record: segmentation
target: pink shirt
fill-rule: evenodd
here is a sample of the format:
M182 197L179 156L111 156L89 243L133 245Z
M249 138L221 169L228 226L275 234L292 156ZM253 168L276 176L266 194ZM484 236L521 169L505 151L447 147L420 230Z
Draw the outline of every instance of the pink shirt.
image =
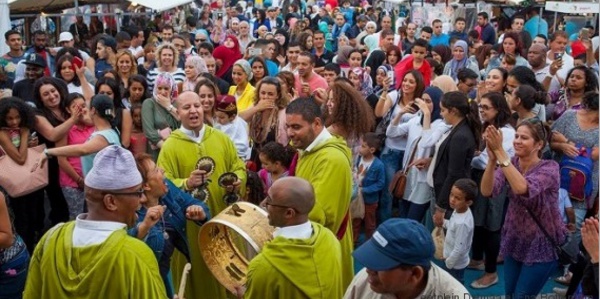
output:
M95 130L95 126L85 126L81 128L75 124L70 130L67 136L67 145L84 144ZM70 177L61 167L59 170L59 181L61 187L67 187L78 188L77 182ZM78 175L83 176L81 161L81 157L67 157L67 160L77 173Z
M310 94L303 94L302 91L302 80L304 80L300 78L298 74L295 74L295 88L301 97L309 97L313 95L314 91L318 88L322 88L326 90L328 89L328 85L326 80L324 78L317 74L313 72L313 73L310 79L306 82L309 84Z

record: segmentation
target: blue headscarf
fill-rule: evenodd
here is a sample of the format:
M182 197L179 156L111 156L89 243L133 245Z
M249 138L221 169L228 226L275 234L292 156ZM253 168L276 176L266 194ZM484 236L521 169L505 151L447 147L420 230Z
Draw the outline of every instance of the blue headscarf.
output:
M433 106L433 111L431 111L431 121L432 123L436 120L441 118L440 113L440 107L439 107L442 95L443 95L443 91L439 88L434 86L429 86L431 87L427 87L424 91L424 94L427 94L431 98ZM421 116L421 126L423 123L423 116Z
M380 70L384 71L387 74L388 71L394 71L394 70L392 66L388 64L383 64L376 69L376 72ZM378 85L374 88L373 93L375 94L379 97L383 91L383 86ZM396 80L395 75L388 89L388 93L395 90L396 82Z
M462 40L458 40L460 41L455 42L453 50L457 47L461 47L463 49L464 53L463 59L459 61L453 58L450 63L451 63L450 71L450 75L456 82L457 78L457 75L460 70L466 67L467 67L468 55L468 46L466 42Z

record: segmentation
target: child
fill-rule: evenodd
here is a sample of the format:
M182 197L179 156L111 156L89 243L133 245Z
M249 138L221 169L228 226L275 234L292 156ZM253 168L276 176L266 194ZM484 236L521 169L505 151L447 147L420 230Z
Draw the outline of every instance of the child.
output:
M142 106L140 103L136 103L131 106L131 112L133 123L133 127L131 135L130 149L134 155L141 153L146 153L147 149L148 142L143 130L142 123L142 116L141 118L142 110Z
M365 224L365 231L366 239L370 239L376 228L376 214L381 192L385 187L385 168L381 160L374 155L378 150L381 142L378 136L374 133L366 133L363 137L359 152L359 157L356 164L357 168L356 173L358 177L357 181L359 186L358 192L361 192L365 206L365 212L364 219L357 218L353 219L353 223L354 242L357 242L363 220Z
M234 143L236 147L238 155L243 161L249 160L251 151L249 145L249 135L247 123L241 118L237 116L237 112L236 101L234 97L230 95L223 95L218 97L217 97L215 105L215 117L216 121L214 127L229 136Z
M264 194L266 195L274 181L280 178L288 176L288 169L295 153L295 151L289 147L285 147L277 142L269 142L260 149L259 158L262 168L258 173L264 187Z
M453 184L450 194L450 206L454 211L449 220L444 220L443 227L447 230L444 245L443 255L446 267L449 273L462 284L464 284L464 273L465 269L469 263L469 254L472 243L474 228L474 223L473 216L469 207L471 206L478 193L478 188L476 183L470 179L459 179Z
M567 190L559 187L558 204L559 209L561 216L561 218L565 224L570 234L575 233L576 227L576 220L575 211L573 207ZM561 277L563 281L570 281L572 274L569 270L569 265L561 265L563 268L563 276L556 278L561 280ZM574 242L574 238L571 238L570 242Z
M34 129L35 117L33 109L22 100L14 97L0 99L0 146L2 147L0 151L0 157L11 159L18 164L23 165L27 160L27 148L37 146L37 139L34 135L30 135L30 130ZM16 231L23 239L29 252L33 252L35 245L35 236L43 233L37 221L40 217L43 219L43 215L38 214L38 207L43 204L44 194L44 190L42 189L22 196L17 198L10 198L8 202L11 209L14 215L14 226Z
M68 206L70 220L74 220L79 214L83 213L84 209L85 196L83 186L84 179L80 157L58 157L59 171L59 182L66 201ZM85 119L89 115L81 115L65 137L56 143L56 147L60 147L68 145L82 144L86 142L95 130L93 125L86 123L91 121ZM65 103L68 113L74 113L78 107L85 107L85 99L80 93L70 93Z
M508 73L509 72L515 67L516 63L516 59L515 55L508 53L510 54L505 54L501 62L501 67L505 69Z

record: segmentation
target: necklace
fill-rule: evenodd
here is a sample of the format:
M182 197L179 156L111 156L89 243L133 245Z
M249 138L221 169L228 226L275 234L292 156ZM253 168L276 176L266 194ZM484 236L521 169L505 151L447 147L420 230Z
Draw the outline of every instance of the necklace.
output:
M161 215L162 227L164 240L168 240L169 239L169 235L166 231L165 220L164 222L164 217L165 216Z

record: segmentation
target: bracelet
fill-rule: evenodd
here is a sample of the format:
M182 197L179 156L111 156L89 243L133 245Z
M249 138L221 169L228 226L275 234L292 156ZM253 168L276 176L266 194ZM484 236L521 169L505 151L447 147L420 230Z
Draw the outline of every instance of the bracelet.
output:
M43 152L46 157L46 158L50 158L52 157L49 153L47 147Z
M172 104L168 107L168 112L173 112L171 111L175 109L175 108Z

